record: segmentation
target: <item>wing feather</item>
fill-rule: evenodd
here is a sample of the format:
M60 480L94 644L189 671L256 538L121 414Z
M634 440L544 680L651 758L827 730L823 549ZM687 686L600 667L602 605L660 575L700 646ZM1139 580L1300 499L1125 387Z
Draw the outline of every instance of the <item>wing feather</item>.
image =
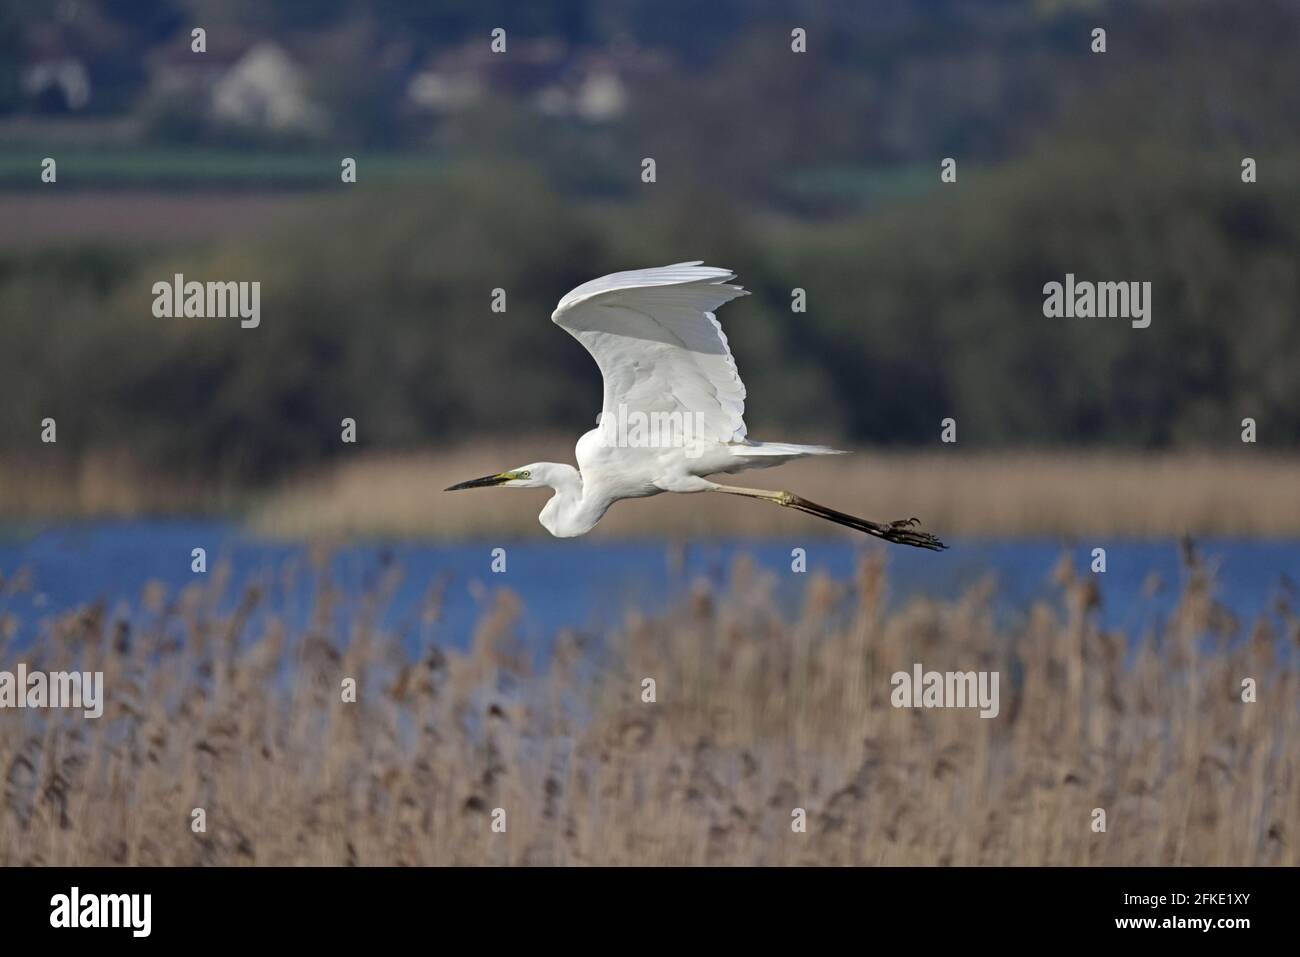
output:
M580 285L562 298L551 319L578 339L598 363L604 379L603 413L634 412L698 413L704 436L724 442L741 441L745 436L744 411L745 389L715 310L747 291L729 283L735 273L694 262L611 274Z

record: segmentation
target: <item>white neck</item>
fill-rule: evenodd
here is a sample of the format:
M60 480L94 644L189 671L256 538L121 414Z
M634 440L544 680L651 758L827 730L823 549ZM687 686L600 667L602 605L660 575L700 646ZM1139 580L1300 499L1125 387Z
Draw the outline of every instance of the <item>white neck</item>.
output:
M608 506L608 502L598 503L585 494L584 482L577 468L564 464L546 463L548 467L543 481L555 490L555 495L546 503L539 516L539 522L555 537L572 537L584 534L596 524Z

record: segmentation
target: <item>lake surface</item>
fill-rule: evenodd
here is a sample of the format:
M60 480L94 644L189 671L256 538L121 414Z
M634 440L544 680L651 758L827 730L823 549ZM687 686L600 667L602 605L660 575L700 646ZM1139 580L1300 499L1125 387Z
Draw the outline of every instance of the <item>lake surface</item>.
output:
M661 541L539 540L447 544L410 542L352 544L331 552L331 573L346 595L340 613L356 614L363 589L374 584L395 561L404 575L383 616L384 624L416 642L421 634L458 647L465 646L497 587L508 587L522 598L521 636L535 649L545 649L560 629L596 630L621 623L630 609L652 614L686 598L692 582L702 577L725 589L735 559L744 554L776 576L779 597L795 615L808 575L791 572L791 548L806 548L807 570L847 580L866 549L882 546L841 539L804 539L798 542L774 539L687 543L683 550ZM0 612L19 616L21 640L31 638L38 620L103 598L110 612L134 618L146 583L163 582L171 595L202 578L191 571L191 550L206 548L210 576L222 560L230 562L231 584L223 604L233 608L246 583L272 583L264 608L302 625L311 608L317 581L307 545L259 539L238 526L218 521L151 521L78 523L23 531L10 528L0 538L0 572L8 581L23 568L30 574L30 591L0 597ZM1066 551L1086 574L1094 546L1107 549L1107 572L1097 577L1103 591L1102 622L1135 634L1170 612L1185 577L1177 541L1088 541L1070 545L1051 539L955 540L945 553L889 547L889 601L896 605L917 594L952 598L991 575L998 583L996 608L1012 616L1036 598L1058 596L1049 576ZM1300 579L1300 541L1213 539L1197 543L1203 556L1218 566L1218 599L1247 624L1260 615L1275 617L1277 600ZM444 588L440 620L421 623L426 596L436 582ZM1156 595L1144 595L1144 585L1154 572L1165 585ZM492 572L494 548L505 548L505 573ZM293 585L285 585L285 569L300 568Z

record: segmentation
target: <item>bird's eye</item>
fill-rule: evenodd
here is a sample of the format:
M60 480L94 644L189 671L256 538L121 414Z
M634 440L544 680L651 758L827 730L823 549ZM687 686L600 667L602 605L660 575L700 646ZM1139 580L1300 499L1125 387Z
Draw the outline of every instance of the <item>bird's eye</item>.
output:
M519 473L518 477L522 479L526 479L530 478L530 473L527 469Z

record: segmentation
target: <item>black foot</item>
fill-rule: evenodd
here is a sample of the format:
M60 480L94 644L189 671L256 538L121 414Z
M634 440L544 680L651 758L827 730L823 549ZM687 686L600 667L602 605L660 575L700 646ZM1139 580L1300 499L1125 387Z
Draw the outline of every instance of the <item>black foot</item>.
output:
M889 542L934 550L943 550L948 547L935 536L927 532L921 531L916 528L920 523L918 518L913 518L898 520L881 527L880 537Z

